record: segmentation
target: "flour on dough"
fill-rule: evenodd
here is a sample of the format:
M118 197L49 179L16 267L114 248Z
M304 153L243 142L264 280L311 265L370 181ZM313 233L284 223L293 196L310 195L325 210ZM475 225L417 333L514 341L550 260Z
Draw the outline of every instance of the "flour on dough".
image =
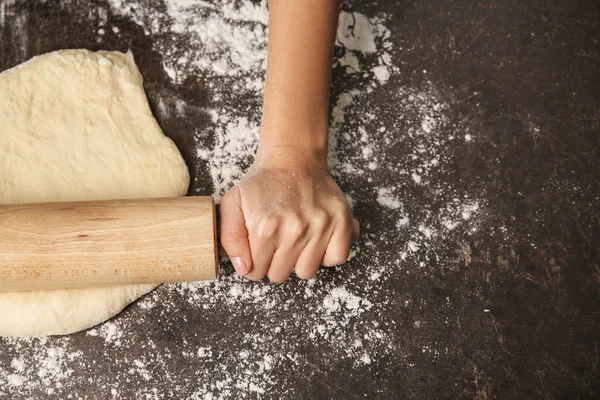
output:
M142 78L131 53L78 50L63 50L36 57L27 62L0 74L0 204L184 196L189 184L189 173L185 163L173 142L163 134L152 114L142 84ZM0 336L36 336L71 333L86 329L115 315L131 302L153 289L156 285L131 285L107 288L9 293L0 293Z

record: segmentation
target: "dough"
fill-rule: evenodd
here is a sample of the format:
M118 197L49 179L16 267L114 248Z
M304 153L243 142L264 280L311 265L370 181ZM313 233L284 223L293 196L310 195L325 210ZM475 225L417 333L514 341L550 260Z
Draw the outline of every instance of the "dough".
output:
M173 142L163 134L152 114L143 89L142 78L131 53L77 50L63 50L36 57L27 62L0 74L0 204L10 204L61 201L165 197L185 195L189 184L189 173L185 163ZM114 316L131 302L153 289L156 285L131 285L106 288L9 293L0 293L0 336L36 336L73 333L90 327Z

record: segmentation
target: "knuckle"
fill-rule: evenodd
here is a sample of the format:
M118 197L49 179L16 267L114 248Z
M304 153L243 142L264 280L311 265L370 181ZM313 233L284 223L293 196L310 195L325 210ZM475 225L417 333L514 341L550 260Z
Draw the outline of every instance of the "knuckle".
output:
M340 196L333 200L336 202L338 208L340 209L344 209L349 210L349 206L348 202L345 197L341 196Z
M339 213L336 219L339 226L345 229L350 229L352 226L353 219L351 214L348 209L343 212Z
M318 230L325 230L328 226L330 222L330 218L328 214L323 210L315 210L312 215L311 222Z
M275 234L277 230L280 223L279 218L275 216L268 216L258 219L253 225L252 233L258 238L267 240L272 238Z
M286 235L289 235L289 237L297 238L302 236L304 233L306 228L304 223L301 218L296 215L291 215L286 218L284 223L285 231Z

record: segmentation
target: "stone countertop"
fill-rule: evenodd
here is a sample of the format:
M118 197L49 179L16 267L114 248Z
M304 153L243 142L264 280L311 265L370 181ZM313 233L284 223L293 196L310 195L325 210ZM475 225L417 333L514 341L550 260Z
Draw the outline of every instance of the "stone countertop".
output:
M0 398L160 399L164 398L415 399L443 398L512 399L597 398L600 387L598 340L600 333L600 168L600 12L594 0L572 1L384 0L377 2L346 1L336 50L332 94L332 172L352 204L364 232L347 265L328 269L307 283L293 278L285 285L246 282L234 276L231 264L221 262L221 278L217 283L163 285L105 324L71 336L34 339L0 339ZM68 2L0 1L0 72L41 53L66 48L134 51L154 113L165 133L175 141L191 169L191 195L220 195L247 167L256 144L261 105L265 31L265 5L242 0L235 6L210 7L210 2L180 11L181 0L83 0Z

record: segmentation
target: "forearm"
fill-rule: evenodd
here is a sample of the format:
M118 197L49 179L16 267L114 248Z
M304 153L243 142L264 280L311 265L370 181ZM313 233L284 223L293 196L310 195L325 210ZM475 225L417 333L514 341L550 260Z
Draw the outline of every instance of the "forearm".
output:
M261 133L261 148L267 148L275 152L279 149L291 148L300 157L305 157L326 166L328 123L328 110L332 60L335 34L340 4L339 0L270 0L269 50L263 121Z

